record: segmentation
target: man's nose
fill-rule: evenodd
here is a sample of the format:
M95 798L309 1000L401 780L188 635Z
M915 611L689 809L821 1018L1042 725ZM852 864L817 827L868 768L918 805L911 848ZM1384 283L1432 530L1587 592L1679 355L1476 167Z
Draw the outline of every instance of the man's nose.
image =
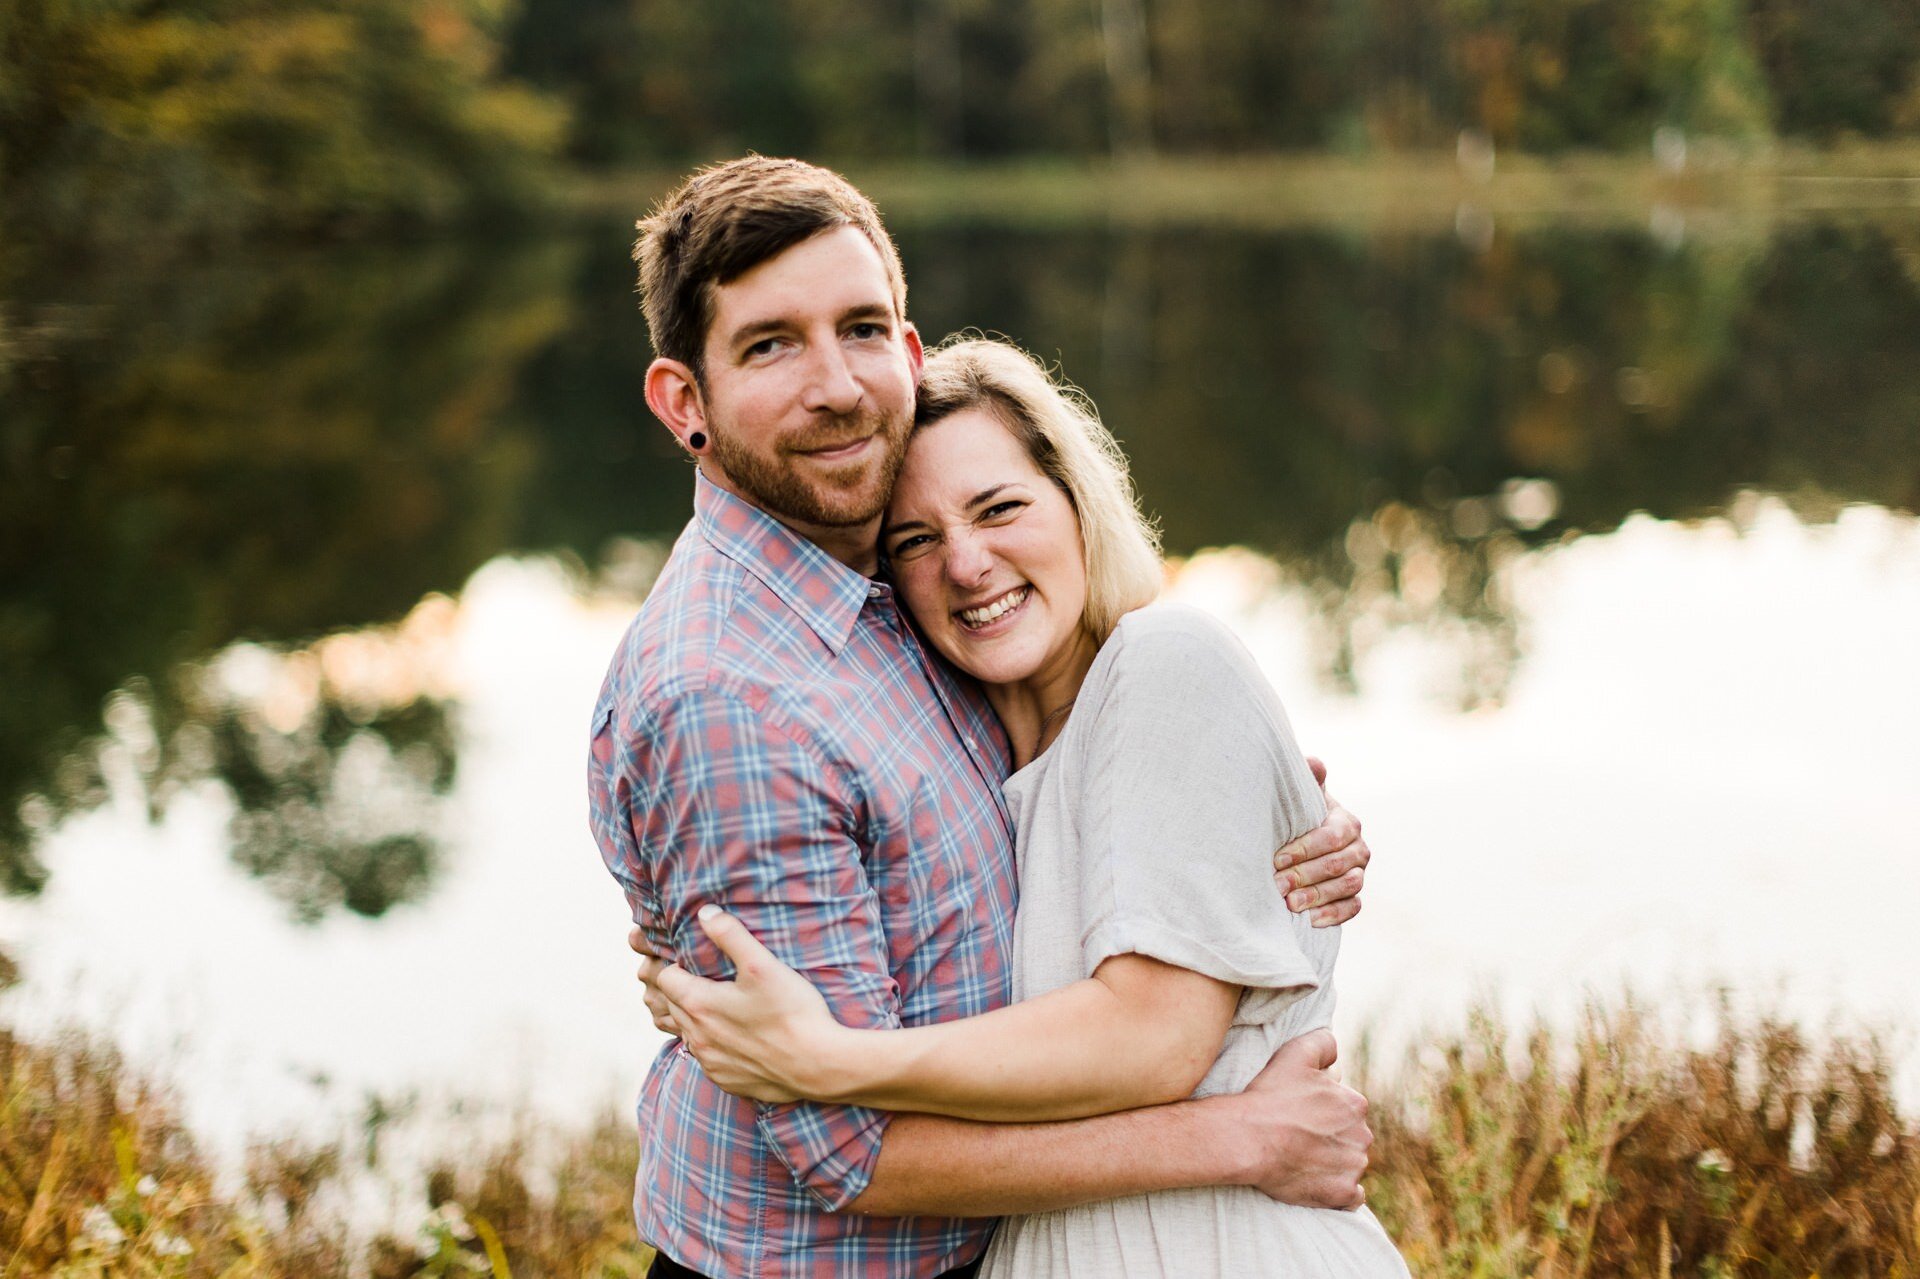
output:
M810 357L808 382L806 392L806 407L812 411L843 415L852 413L862 398L863 388L854 376L839 342L835 340L815 344Z

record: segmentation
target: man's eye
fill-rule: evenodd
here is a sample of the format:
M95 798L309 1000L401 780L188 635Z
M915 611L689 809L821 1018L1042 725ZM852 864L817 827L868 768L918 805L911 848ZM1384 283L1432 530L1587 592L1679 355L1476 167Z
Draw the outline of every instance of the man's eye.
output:
M865 341L886 337L887 329L885 325L874 322L862 322L854 325L849 329L849 335L856 340Z
M744 350L744 357L750 359L756 359L772 354L780 345L782 339L775 337L767 337L753 343Z

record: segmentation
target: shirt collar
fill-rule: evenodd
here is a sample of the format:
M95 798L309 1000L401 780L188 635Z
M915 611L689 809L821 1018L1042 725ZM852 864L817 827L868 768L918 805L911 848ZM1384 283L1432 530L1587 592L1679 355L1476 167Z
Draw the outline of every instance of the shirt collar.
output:
M718 551L750 573L795 612L836 656L846 644L863 605L878 584L843 563L760 508L724 490L696 470L695 517L705 538Z

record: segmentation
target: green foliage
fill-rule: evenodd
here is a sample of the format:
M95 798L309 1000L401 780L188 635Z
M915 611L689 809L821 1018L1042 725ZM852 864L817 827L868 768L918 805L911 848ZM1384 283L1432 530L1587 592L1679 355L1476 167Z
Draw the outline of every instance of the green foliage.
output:
M1191 0L914 0L895 6L841 0L438 0L16 0L0 12L0 175L11 219L93 236L142 237L157 229L236 234L265 227L338 232L536 208L555 190L559 155L590 167L682 165L749 149L826 158L1056 156L1449 146L1467 129L1503 148L1647 150L1656 129L1744 145L1785 137L1883 137L1920 130L1920 0Z
M1748 0L1755 36L1778 107L1778 127L1782 133L1828 141L1851 135L1873 137L1920 130L1920 7L1914 0Z
M226 236L265 228L310 231L446 219L525 206L537 196L564 125L559 111L527 90L491 79L497 19L488 0L445 0L423 7L392 0L309 0L287 5L255 0L16 0L0 13L0 183L8 192L9 223L95 239L142 240L181 230Z
M574 154L595 164L682 162L751 149L832 157L1104 155L1140 145L1183 154L1321 147L1452 146L1461 129L1478 130L1500 146L1543 151L1599 147L1645 154L1656 128L1744 145L1783 136L1886 135L1920 129L1920 5L1854 0L1716 0L1122 0L922 0L882 7L841 0L721 0L699 7L658 0L531 0L510 40L514 66L575 106Z

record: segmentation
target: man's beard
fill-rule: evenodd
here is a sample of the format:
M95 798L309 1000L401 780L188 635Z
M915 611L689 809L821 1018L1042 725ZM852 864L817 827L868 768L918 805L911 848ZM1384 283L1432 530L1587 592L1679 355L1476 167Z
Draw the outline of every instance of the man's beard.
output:
M883 415L870 411L831 419L796 439L781 441L770 456L742 446L730 430L709 419L714 459L735 488L769 513L808 526L828 528L854 527L872 521L884 510L903 462L910 420L888 421ZM872 435L882 452L877 461L864 455L838 468L819 468L814 478L802 474L796 452L854 440Z

